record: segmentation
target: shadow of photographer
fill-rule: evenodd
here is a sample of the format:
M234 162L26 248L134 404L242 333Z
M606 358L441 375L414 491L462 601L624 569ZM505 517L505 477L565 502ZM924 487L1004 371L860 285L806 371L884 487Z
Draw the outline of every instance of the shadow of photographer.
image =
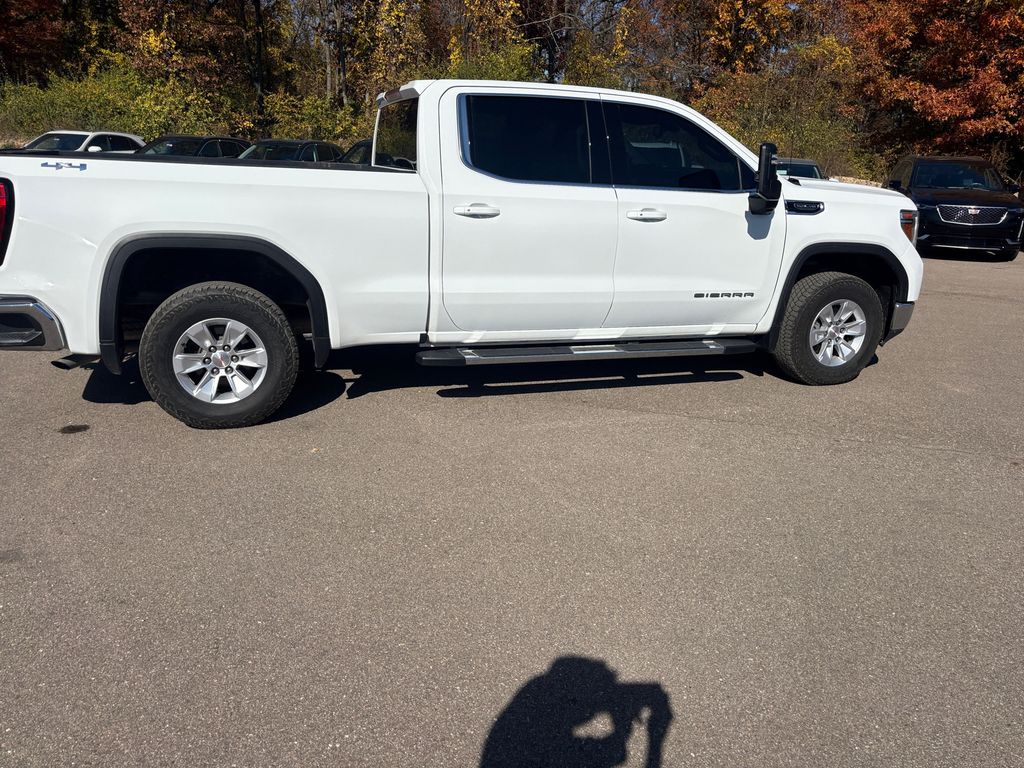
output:
M483 747L480 768L610 768L627 763L654 768L661 767L663 745L672 717L668 695L658 683L620 683L616 672L602 661L584 657L562 657L555 660L547 671L527 682L498 717ZM646 731L646 739L634 729L638 724ZM642 761L637 759L639 751L645 753Z

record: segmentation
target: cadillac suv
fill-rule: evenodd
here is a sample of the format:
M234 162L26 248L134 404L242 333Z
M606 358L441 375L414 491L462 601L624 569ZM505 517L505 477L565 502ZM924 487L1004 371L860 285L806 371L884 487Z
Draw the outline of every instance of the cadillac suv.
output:
M921 253L936 250L946 252L953 250L984 252L1012 261L1022 246L1022 229L1024 225L1024 202L1017 196L1019 185L1006 183L989 161L976 157L931 157L909 156L899 161L889 177L888 187L903 193L915 202L920 212L917 245Z

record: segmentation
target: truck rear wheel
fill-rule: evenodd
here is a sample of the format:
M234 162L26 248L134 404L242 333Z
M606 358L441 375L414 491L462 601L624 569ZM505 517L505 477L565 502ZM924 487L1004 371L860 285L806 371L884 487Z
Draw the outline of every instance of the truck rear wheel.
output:
M211 282L194 285L173 294L157 308L144 329L139 350L140 371L147 390L160 407L189 426L200 428L222 428L250 426L267 418L279 408L292 389L297 373L299 356L295 336L280 308L263 294L243 285L226 282Z
M881 304L875 290L860 278L840 272L820 272L800 279L793 288L782 319L774 355L781 368L798 382L814 385L828 385L848 382L857 377L873 356L882 333L883 315Z

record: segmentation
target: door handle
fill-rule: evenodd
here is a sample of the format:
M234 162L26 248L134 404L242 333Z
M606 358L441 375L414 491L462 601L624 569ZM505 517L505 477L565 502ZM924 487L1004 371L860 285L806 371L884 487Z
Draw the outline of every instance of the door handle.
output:
M653 208L644 208L642 209L636 209L627 211L626 216L630 219L640 221L664 221L667 217L667 212Z
M496 217L501 213L499 208L483 204L475 203L469 205L461 206L457 206L453 209L455 214L472 218L491 218Z

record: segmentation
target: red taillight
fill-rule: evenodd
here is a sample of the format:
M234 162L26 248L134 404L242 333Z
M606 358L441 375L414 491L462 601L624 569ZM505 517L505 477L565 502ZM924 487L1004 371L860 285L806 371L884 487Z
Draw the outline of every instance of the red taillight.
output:
M13 223L13 210L14 204L13 189L9 181L5 179L0 179L0 264L3 263L10 234Z

